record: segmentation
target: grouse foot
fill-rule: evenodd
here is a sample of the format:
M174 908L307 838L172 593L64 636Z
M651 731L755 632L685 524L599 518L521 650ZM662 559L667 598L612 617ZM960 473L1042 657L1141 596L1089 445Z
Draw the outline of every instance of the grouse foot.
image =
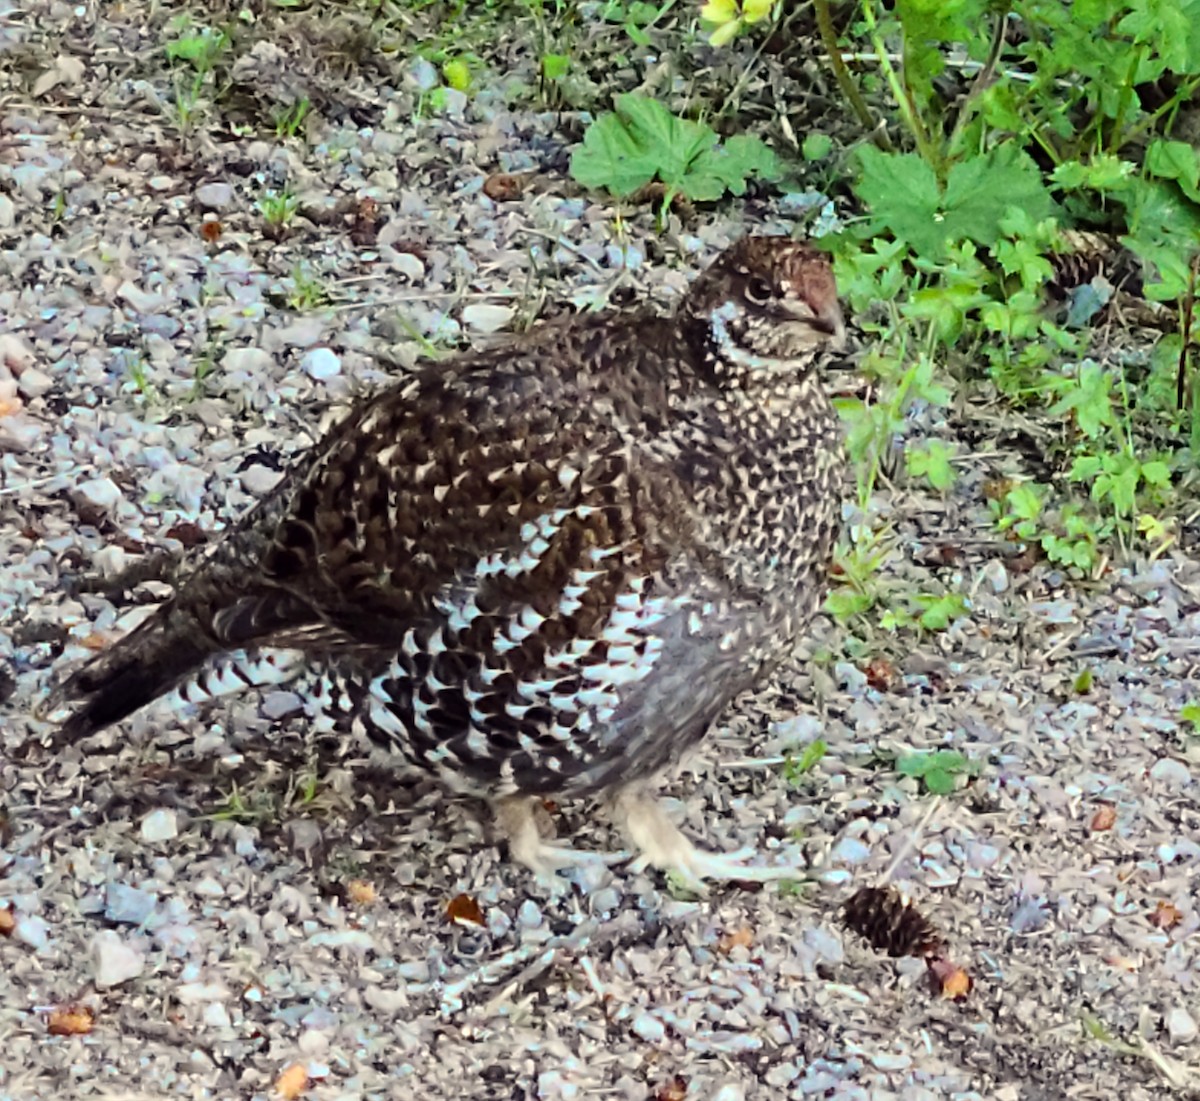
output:
M704 880L767 882L798 877L802 873L796 867L751 865L745 862L756 854L756 849L749 848L726 854L714 853L697 848L670 819L654 795L640 785L621 790L613 800L612 816L641 854L630 867L637 872L651 865L676 876L690 889L702 894L707 893Z
M554 844L542 836L535 812L539 802L536 797L514 796L498 800L494 805L497 826L508 842L510 855L513 860L531 869L540 884L555 894L562 893L567 887L567 880L558 873L586 864L612 864L628 858L629 853L608 853L574 849L568 846Z

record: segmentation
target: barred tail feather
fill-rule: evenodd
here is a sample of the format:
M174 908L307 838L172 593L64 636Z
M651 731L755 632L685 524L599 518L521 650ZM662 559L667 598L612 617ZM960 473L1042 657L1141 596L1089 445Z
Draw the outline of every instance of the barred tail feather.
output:
M217 645L194 618L173 608L161 610L108 650L94 658L53 689L38 711L42 717L53 718L64 707L73 707L73 712L62 724L56 741L69 742L89 736L128 716L176 685L217 649Z

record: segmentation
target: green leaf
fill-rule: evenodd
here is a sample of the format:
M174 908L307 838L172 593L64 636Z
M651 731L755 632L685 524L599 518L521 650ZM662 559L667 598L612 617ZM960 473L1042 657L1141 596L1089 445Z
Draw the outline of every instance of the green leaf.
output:
M824 606L826 613L841 621L845 621L865 612L871 607L873 601L869 595L845 589L841 589L828 594Z
M713 201L727 193L744 194L747 178L778 179L782 173L774 153L756 136L738 135L719 147L716 133L706 126L674 116L655 100L635 94L617 96L615 114L602 115L588 129L570 164L573 177L586 187L606 188L618 197L631 194L657 177L669 189L696 201Z
M542 56L542 72L545 79L551 81L559 81L567 75L570 67L570 55L549 53Z
M802 154L805 160L813 162L822 160L829 155L833 147L832 139L828 135L818 131L811 131L806 136L802 144Z
M1011 145L1002 145L988 153L959 162L950 169L944 193L940 193L934 172L918 154L886 154L868 145L858 150L862 171L857 191L877 220L912 245L917 252L936 259L945 253L947 243L968 239L990 246L1000 238L1000 223L1010 207L1022 207L1035 222L1054 214L1054 203L1031 156Z
M1158 140L1150 144L1146 152L1145 166L1148 172L1163 178L1175 180L1188 197L1200 202L1200 190L1197 185L1200 180L1200 159L1194 146L1188 143L1179 141Z
M921 252L936 254L944 248L946 234L942 227L939 212L940 197L936 177L931 167L916 153L889 154L867 145L859 148L858 155L862 171L857 191L879 224L888 228L897 236L906 240Z
M617 197L628 196L653 180L659 167L657 158L617 115L609 114L597 119L586 131L583 142L572 154L570 169L573 177L586 188L605 188Z
M899 758L896 762L897 769L901 774L912 777L922 777L931 766L929 762L929 753L912 753Z
M926 789L930 794L939 795L945 795L952 794L956 788L954 775L941 769L934 768L924 774L922 780Z

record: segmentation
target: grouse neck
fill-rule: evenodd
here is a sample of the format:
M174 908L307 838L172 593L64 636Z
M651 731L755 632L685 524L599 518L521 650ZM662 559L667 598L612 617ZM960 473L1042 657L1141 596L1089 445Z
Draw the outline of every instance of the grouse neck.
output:
M739 339L732 323L741 317L741 311L734 303L724 303L701 317L695 318L691 341L700 363L702 373L720 388L752 390L762 389L775 390L780 382L786 386L810 373L813 364L820 356L815 348L806 349L793 355L775 356L754 350Z

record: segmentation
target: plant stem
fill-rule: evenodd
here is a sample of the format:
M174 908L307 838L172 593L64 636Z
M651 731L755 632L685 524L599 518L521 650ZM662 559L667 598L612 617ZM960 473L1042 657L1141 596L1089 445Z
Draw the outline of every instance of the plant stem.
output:
M977 101L993 80L1006 39L1007 20L1011 5L1007 4L997 13L997 20L987 58L984 65L978 72L959 108L946 148L951 157L955 152L963 132L974 111Z
M843 57L829 6L828 0L814 0L814 7L819 32L838 86L854 111L863 127L871 134L876 145L885 152L893 152L893 147L886 133L876 121Z
M943 160L940 151L935 148L918 113L906 87L892 64L887 52L886 45L879 30L874 8L875 0L862 0L861 9L878 61L891 90L899 111L913 137L920 155L934 170L940 181L942 177Z

